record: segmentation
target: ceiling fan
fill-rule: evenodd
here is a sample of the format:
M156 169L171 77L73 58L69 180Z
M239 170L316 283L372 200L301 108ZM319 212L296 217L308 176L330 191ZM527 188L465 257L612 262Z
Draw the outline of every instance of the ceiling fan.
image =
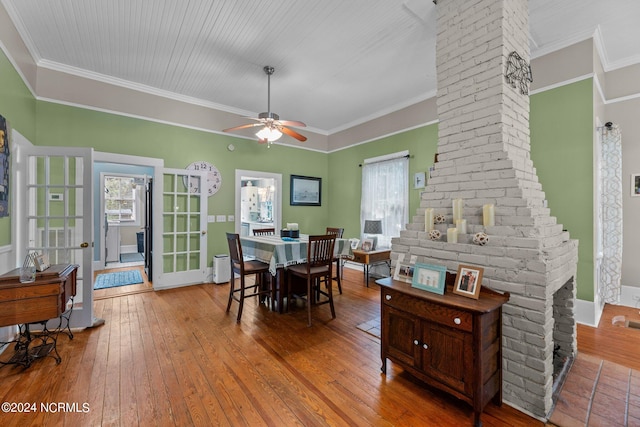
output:
M264 65L263 69L268 78L268 97L267 112L260 113L257 118L248 117L249 119L257 121L259 123L251 123L222 130L225 132L231 132L236 130L260 126L264 127L255 134L259 139L259 143L266 143L270 146L272 142L277 140L281 137L283 133L303 142L307 140L307 138L294 130L289 128L289 126L302 127L306 127L305 123L299 121L281 120L278 115L270 111L270 77L275 71L274 67Z

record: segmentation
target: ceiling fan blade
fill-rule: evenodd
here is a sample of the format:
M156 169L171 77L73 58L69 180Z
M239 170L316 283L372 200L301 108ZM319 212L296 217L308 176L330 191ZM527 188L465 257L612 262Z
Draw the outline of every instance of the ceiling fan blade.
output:
M293 130L288 128L284 126L278 126L279 130L284 133L302 142L306 141L307 139L306 137Z
M253 127L257 126L261 126L264 124L260 123L250 123L252 124L247 124L234 127L222 130L224 131L222 132L229 132L241 129Z
M306 124L302 122L298 121L283 120L279 120L279 123L284 126L304 127L306 127Z

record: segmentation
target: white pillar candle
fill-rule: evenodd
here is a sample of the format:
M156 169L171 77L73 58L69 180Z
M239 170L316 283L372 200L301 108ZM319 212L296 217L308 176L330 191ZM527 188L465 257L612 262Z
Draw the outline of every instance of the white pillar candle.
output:
M483 206L483 225L486 227L495 225L495 209L493 204L486 204L484 205Z
M457 228L448 228L447 231L447 242L452 243L457 243L457 240L458 232Z
M434 219L435 215L434 210L433 208L429 208L425 209L425 231L428 232L432 231L434 228Z
M457 220L456 220L455 224L459 234L467 234L467 220L465 219L459 219Z
M453 224L455 224L456 220L462 219L463 214L464 202L462 199L455 199L452 201L453 207Z

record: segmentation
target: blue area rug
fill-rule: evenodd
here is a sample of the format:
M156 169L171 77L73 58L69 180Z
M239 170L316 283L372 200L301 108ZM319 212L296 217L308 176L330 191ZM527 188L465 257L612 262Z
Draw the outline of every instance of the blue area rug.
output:
M120 262L122 263L135 262L139 262L144 261L144 257L142 253L124 253L120 255Z
M132 284L143 283L142 275L139 270L133 270L129 271L99 274L96 278L94 289L102 289L123 286Z

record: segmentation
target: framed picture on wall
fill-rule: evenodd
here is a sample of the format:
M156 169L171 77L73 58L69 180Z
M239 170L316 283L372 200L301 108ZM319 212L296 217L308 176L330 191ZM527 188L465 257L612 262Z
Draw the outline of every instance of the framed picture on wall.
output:
M640 173L636 173L638 174L632 174L631 177L631 196L640 196Z
M5 118L0 115L0 217L4 217L9 216L9 198L10 180L9 139L7 122Z
M290 184L290 205L307 206L321 206L321 178L295 175L291 175Z

